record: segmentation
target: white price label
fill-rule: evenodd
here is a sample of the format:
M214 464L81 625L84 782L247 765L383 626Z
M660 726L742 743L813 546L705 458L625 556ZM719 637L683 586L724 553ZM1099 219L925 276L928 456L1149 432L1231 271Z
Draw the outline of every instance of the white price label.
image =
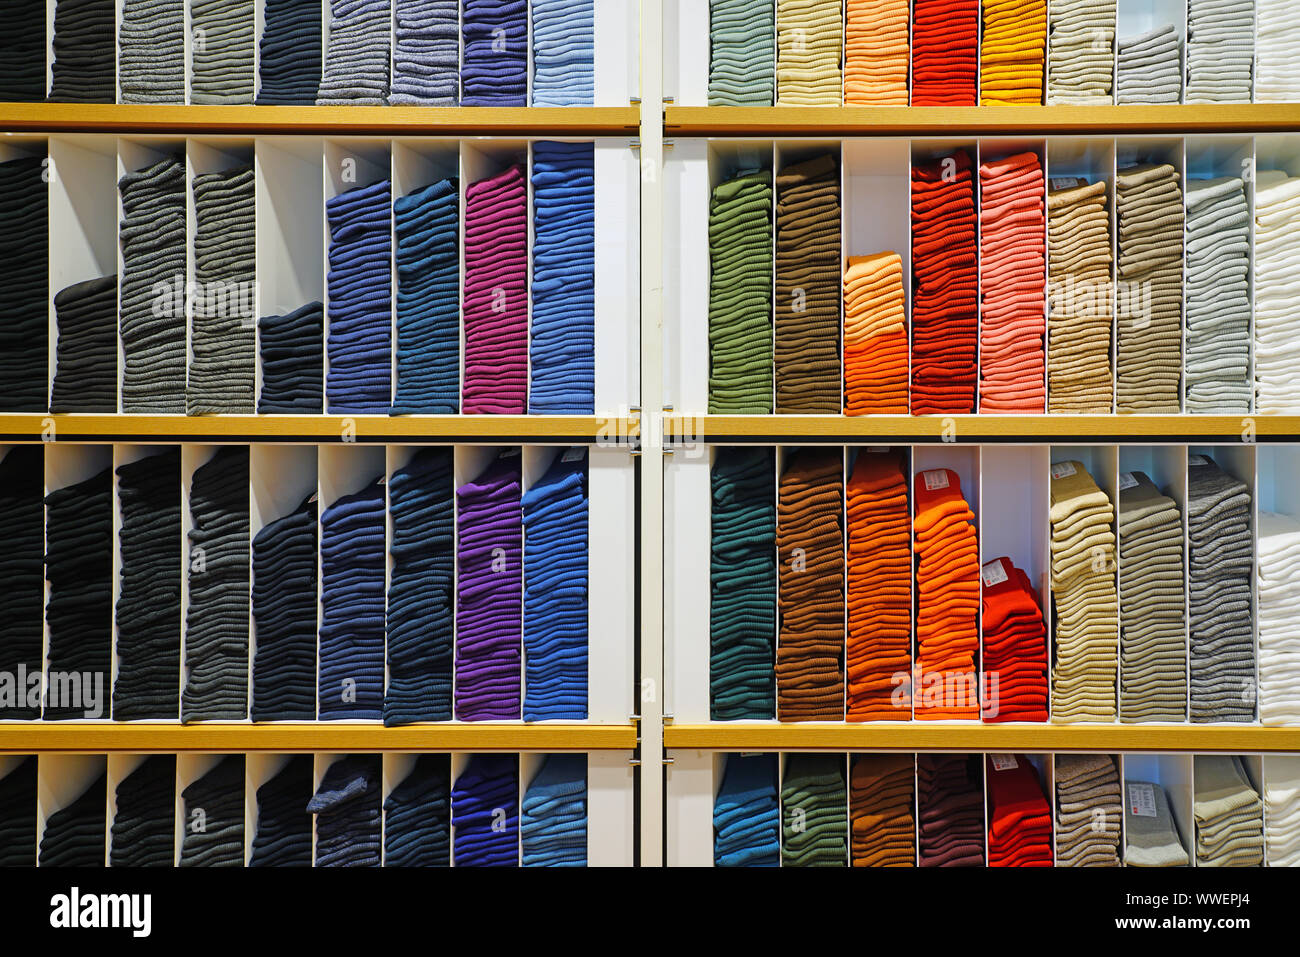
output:
M926 490L931 491L948 488L949 482L946 470L940 469L929 470L922 473Z
M1129 809L1132 816L1157 818L1156 800L1154 786L1147 783L1132 783L1127 785L1128 791Z
M984 585L990 587L1008 580L1008 575L1001 559L997 559L982 566L981 574Z
M1060 479L1071 476L1076 475L1076 470L1072 463L1068 462L1052 463L1051 470L1051 476L1055 479Z
M1014 769L1018 767L1017 761L1014 755L1008 754L991 754L990 760L995 771L1002 771Z
M1120 474L1119 489L1126 490L1138 486L1139 483L1134 474L1130 472L1125 472Z
M562 462L569 463L581 460L585 449L579 448L572 448L563 453Z
M1189 455L1189 466L1205 466L1210 464L1210 459L1206 456L1198 454Z

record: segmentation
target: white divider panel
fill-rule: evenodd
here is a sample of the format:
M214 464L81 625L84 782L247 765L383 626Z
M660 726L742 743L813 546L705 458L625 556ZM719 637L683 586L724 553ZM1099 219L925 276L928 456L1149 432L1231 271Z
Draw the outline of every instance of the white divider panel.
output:
M710 13L708 0L663 0L662 6L664 47L663 84L665 97L682 105L695 106L707 105L710 52ZM665 229L665 236L672 235Z
M899 138L854 138L844 140L842 146L842 259L891 251L899 254L902 264L906 315L910 318L912 286L911 275L910 146L907 140Z
M63 289L78 282L112 275L117 271L116 250L118 224L115 198L117 165L115 139L107 136L69 136L52 137L49 141L49 364L49 380L52 386L56 367L57 324L53 298Z
M707 225L711 190L716 181L711 178L711 144L705 139L678 139L671 150L666 150L663 171L664 182L663 235L664 239L663 276L664 301L662 337L664 361L664 404L673 406L678 413L697 414L707 411L709 364L708 329L709 246Z
M1300 755L1264 755L1261 760L1262 784L1266 790L1274 793L1290 791L1300 793ZM1269 846L1266 830L1266 863L1270 866L1284 866L1286 862L1280 861ZM1264 809L1266 829L1272 820L1269 815L1267 802Z
M45 494L86 480L113 466L113 447L108 445L68 445L52 443L47 445L44 462ZM48 621L43 614L43 640L44 688L42 705L44 709L51 687L50 634ZM102 715L96 719L77 719L101 722L109 722L109 703L111 699L111 674L105 676L102 694ZM44 608L48 608L51 595L49 580L44 581ZM48 506L45 510L47 533L49 513ZM114 537L114 552L118 548Z
M142 170L170 156L186 163L186 144L183 139L154 136L133 137L117 139L117 180L128 173ZM187 187L186 209L187 267L188 273L192 244L192 201ZM123 347L119 326L118 347L118 409L122 410L121 399L125 363ZM115 229L119 227L124 215L120 191L114 184L114 196L116 216ZM117 243L117 258L116 271L119 278L119 303L124 272L120 238ZM168 278L174 285L178 280L185 289L190 279L188 275ZM188 293L184 297L187 303L185 313L188 316ZM187 367L189 351L187 330ZM182 317L181 322L188 326L186 319Z
M391 140L379 137L349 137L324 140L324 195L320 202L322 214L322 246L321 250L323 275L328 276L329 268L330 232L325 204L331 199L356 188L392 179ZM327 343L330 331L328 282L325 282L322 300L325 306L324 329L324 371L327 382L330 365ZM328 411L328 393L324 397L324 407ZM328 23L328 0L324 0L326 7L326 23ZM390 250L390 275L392 268L392 258ZM390 401L392 396L390 383Z
M1117 447L1121 488L1126 483L1131 473L1142 472L1164 493L1176 502L1180 515L1183 553L1184 587L1184 673L1189 687L1186 711L1190 716L1190 611L1188 605L1187 576L1189 567L1187 505L1188 464L1186 447L1174 445L1122 445ZM1117 583L1117 592L1119 596L1121 629L1124 624L1125 597L1122 590L1122 583ZM1123 546L1123 536L1119 532L1119 503L1117 498L1114 503L1117 521L1117 550ZM1126 694L1123 684L1123 666L1121 660L1119 698L1122 704ZM1121 630L1121 655L1124 647L1125 637ZM1117 553L1117 565L1123 564Z
M635 667L636 542L628 530L637 506L635 468L633 460L621 450L592 445L588 453L589 510L588 515L588 716L593 722L622 723L638 708L634 685Z
M1254 382L1254 270L1255 154L1253 137L1206 134L1186 137L1184 141L1184 180L1181 184L1185 201L1191 186L1197 181L1225 177L1243 178L1250 219L1248 226L1250 241L1248 284L1250 308L1249 341L1250 357L1248 381ZM1191 270L1185 252L1184 289L1188 280L1196 277ZM1186 362L1186 298L1184 304L1184 362ZM1250 406L1254 407L1253 392Z
M317 448L318 458L317 462L319 491L318 510L318 523L323 517L324 513L343 497L360 491L375 481L387 482L386 449L382 446L361 446L346 443L339 445L322 445ZM323 558L317 562L322 576L318 588L318 627L324 620ZM317 678L318 682L317 699L318 717L321 712L323 703L319 686L320 664L320 647L318 630ZM347 723L374 723L364 719L330 719ZM318 550L324 539L323 524L318 524ZM387 662L385 654L385 687L387 676Z
M100 775L106 774L106 759L104 755L41 753L38 758L37 791L37 849L43 837L48 820L58 811L75 802ZM105 816L104 865L108 863L108 804L106 800L104 810Z
M663 701L664 711L684 723L710 721L710 659L711 575L703 572L711 567L711 471L720 447L708 446L702 456L675 454L664 461L665 611L664 645L666 684Z
M723 753L697 750L672 750L666 753L671 762L666 768L666 820L667 866L672 867L713 867L713 811L715 796L723 781L724 763L728 756Z
M254 2L254 25L253 48L254 63L253 82L253 100L255 104L261 89L261 62L260 58L262 38L265 32L266 25L265 18L265 2Z
M595 256L595 412L607 415L618 414L639 402L640 347L639 343L640 175L638 156L626 138L595 138L594 142ZM598 37L601 27L601 12L616 4L595 4ZM597 101L601 100L600 71L600 39L597 43Z
M635 801L635 773L629 761L631 753L615 751L594 751L587 754L587 803L588 865L593 867L630 866L634 863Z
M245 755L245 813L244 820L245 854L244 865L248 866L252 859L254 840L257 832L259 809L257 797L258 789L283 769L293 756L286 754L270 754L259 752L251 752Z
M1037 590L1049 645L1052 628L1050 592L1050 449L1046 446L990 446L981 446L979 454L979 542L981 566L1002 557L1007 557L1024 572ZM992 717L985 696L990 690L987 679L981 678L982 715ZM987 667L983 655L983 628L981 619L980 674ZM1050 705L1050 675L1047 684Z
M255 142L256 216L257 316L284 315L312 301L325 302L326 261L320 250L328 250L328 228L320 190L323 172L323 142L315 137L260 137ZM257 366L257 388L260 396L262 384L262 365L259 351Z
M1137 754L1127 753L1120 756L1120 767L1122 783L1122 800L1127 804L1129 799L1127 786L1129 782L1152 782L1164 788L1181 844L1188 855L1189 866L1195 866L1193 754ZM1127 865L1127 835L1122 850Z
M53 43L55 15L57 0L45 0L46 10L46 91L48 96L52 83L52 69L54 58Z
M472 755L466 752L452 752L450 759L449 818L449 866L455 867L457 863L455 859L455 809L451 794L456 789L456 783L460 776L466 769Z
M601 0L592 4L593 30L594 105L599 107L608 106L625 106L639 94L638 66L640 55L638 21L638 3L634 0ZM531 15L529 20L530 38L532 28ZM530 42L530 67L533 46Z
M318 460L316 448L308 445L258 444L250 445L250 522L249 531L250 589L255 583L251 564L253 560L252 542L264 527L290 514L309 496L318 493ZM253 698L253 665L257 650L257 631L250 590L249 615L249 705L251 710ZM318 595L317 612L317 630L319 626L320 609ZM319 589L319 546L317 556Z
M126 464L167 452L167 446L118 445L111 446L113 455L113 532L112 595L114 614L112 625L112 648L110 677L105 684L105 717L108 717L108 703L112 697L112 690L116 684L119 671L118 643L120 639L116 614L117 605L121 595L121 579L122 563L121 559L122 503L120 491L121 484L117 469ZM182 535L175 544L177 561L181 564L183 583L187 578L185 570L188 564L186 539ZM178 677L183 689L183 668ZM183 507L186 516L182 519L183 527L188 515L187 509ZM173 719L179 723L179 713ZM182 497L182 504L189 500Z

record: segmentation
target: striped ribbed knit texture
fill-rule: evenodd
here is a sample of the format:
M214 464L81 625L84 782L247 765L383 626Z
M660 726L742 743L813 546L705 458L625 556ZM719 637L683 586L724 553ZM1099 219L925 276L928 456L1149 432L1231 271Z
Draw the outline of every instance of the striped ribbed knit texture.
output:
M474 754L452 787L452 824L455 830L453 852L455 867L519 867L519 756L515 754Z
M1049 4L1050 30L1048 37L1048 104L1110 105L1113 100L1114 46L1116 19L1116 0L1052 0Z
M1185 103L1248 103L1252 101L1253 73L1255 58L1255 0L1188 0L1187 11L1186 80Z
M253 102L255 23L254 0L191 0L190 23L192 36L191 59L190 102L197 104L248 104Z
M589 106L594 104L594 0L531 0L533 61L532 106Z
M1300 377L1295 374L1300 361L1300 317L1296 317L1294 290L1300 276L1300 178L1277 170L1257 170L1255 182L1254 287L1254 343L1255 409L1257 413L1300 413Z
M37 862L37 755L30 755L23 758L0 778L0 867L35 867Z
M54 298L57 327L55 372L50 397L50 412L114 413L117 409L118 393L118 357L117 353L118 325L118 276L114 274L73 284L59 291Z
M389 867L448 867L450 862L450 756L446 754L420 754L408 774L390 793L384 804L384 866Z
M392 25L390 0L330 0L330 19L328 25L328 44L324 52L323 70L316 105L385 105L388 99L390 78L390 48Z
M46 11L44 5L26 0L5 0L0 5L0 22L5 22L6 28L0 39L0 102L40 102L46 98Z
M51 813L47 805L45 825L40 841L39 867L60 867L99 868L104 866L106 834L107 786L106 772L102 770L79 796ZM103 758L99 758L99 767L104 768Z
M185 102L185 0L123 0L118 30L118 82L122 103L181 104Z
M912 106L973 106L977 104L977 85L979 77L980 0L914 0L912 28Z
M1182 97L1182 41L1172 24L1166 24L1141 34L1118 38L1116 65L1116 104L1178 104Z
M744 755L734 753L726 755L721 785L715 797L713 810L714 862L717 867L776 867L780 865L780 836L781 820L777 789L778 762L775 754Z
M54 19L52 79L48 100L52 102L114 103L116 99L116 61L117 53L115 0L57 0ZM18 0L29 9L40 10L43 24L45 15L43 6L30 0Z
M781 793L783 838L782 843L782 865L788 867L841 867L847 865L848 825L847 792L844 776L844 756L837 754L792 754L787 759Z
M1055 809L1056 813L1055 860L1057 867L1120 867L1119 847L1124 809L1116 763L1109 755L1082 755L1062 754L1055 757Z
M1066 180L1058 186L1056 176L1048 195L1048 273L1052 278L1049 300L1047 352L1049 413L1110 414L1113 403L1111 351L1113 306L1111 272L1112 258L1107 183Z
M268 780L257 789L255 828L249 863L249 867L310 867L312 862L312 815L305 810L313 792L313 755L290 755L283 766Z
M110 867L173 867L175 851L175 820L176 756L164 754L147 757L117 784L115 795L116 810L110 829Z
M288 514L268 521L252 539L252 613L257 647L253 658L251 718L256 721L316 719L316 677L318 590L318 506L315 493Z
M327 200L326 207L330 233L328 287L328 317L326 398L329 413L387 413L391 404L392 295L390 182L385 179L369 185L356 187Z
M5 622L5 639L0 645L0 672L17 677L21 671L31 676L41 672L44 654L42 621L45 574L44 444L19 444L11 447L0 460L0 576L6 585L0 591L0 619ZM33 720L40 717L41 701L29 701L25 696L28 685L23 683L24 696L2 712L9 720Z
M708 106L769 106L773 104L775 81L775 19L774 0L709 0L710 18L710 54L708 92Z
M320 301L314 301L283 315L262 317L258 323L258 332L262 377L261 391L257 408L258 414L287 413L321 413L324 372L323 326L325 309Z
M841 70L844 30L841 0L780 0L777 11L777 104L793 106L840 106L843 74Z
M5 316L0 328L0 380L5 384L0 394L0 412L43 412L49 407L47 390L49 334L49 268L48 223L49 189L44 156L31 156L0 163L0 315Z
M1250 215L1245 183L1241 177L1218 178L1188 182L1185 243L1186 269L1184 284L1186 326L1184 379L1186 411L1190 413L1247 413L1251 408L1250 357L1250 329L1252 310L1250 283Z
M307 808L316 818L315 867L379 867L381 862L382 755L377 754L346 755L333 762L326 771Z
M312 105L316 102L322 75L322 7L319 0L266 0L264 11L264 29L260 40L258 64L260 85L256 99L257 105Z
M850 814L852 865L856 867L914 867L916 862L914 803L915 796L914 757L909 754L866 754L855 757L850 775Z
M982 792L979 756L930 754L917 754L919 862L922 867L978 867L984 865L984 797Z
M528 0L463 0L461 12L462 48L462 83L461 106L526 107L528 99Z
M1044 58L1047 39L1047 0L984 0L980 56L980 96L982 105L1013 104L1039 105L1042 101L1044 82Z
M587 865L587 754L546 754L540 769L528 785L521 806L520 831L522 867L582 867Z
M460 40L459 12L457 0L394 0L394 31L393 76L389 102L394 105L414 105L450 107L458 105Z

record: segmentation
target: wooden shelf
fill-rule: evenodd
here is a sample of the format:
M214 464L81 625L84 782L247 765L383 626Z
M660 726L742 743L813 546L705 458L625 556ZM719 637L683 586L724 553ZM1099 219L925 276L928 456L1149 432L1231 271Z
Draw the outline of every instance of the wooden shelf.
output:
M638 418L571 415L424 415L402 416L362 415L224 415L202 416L164 415L76 415L0 414L0 441L115 442L229 442L262 441L289 443L360 443L417 442L422 440L504 444L522 441L617 444L639 435Z
M774 722L717 723L693 725L668 725L664 730L665 748L741 751L836 750L1021 752L1034 753L1081 751L1116 752L1222 752L1239 754L1300 751L1300 727L1165 725L1005 724L918 722L819 723L782 724Z
M962 136L1092 134L1105 136L1156 133L1186 134L1220 132L1254 133L1300 130L1300 104L1192 104L1184 105L1073 106L887 107L702 107L669 105L665 109L666 136L920 136L929 135Z
M391 135L585 135L638 134L640 119L640 106L612 107L469 107L447 108L390 106L254 106L33 103L0 103L0 132L91 132L133 134L236 134L248 137L272 134Z
M1080 442L1104 444L1134 442L1197 443L1300 442L1300 416L1156 415L1084 416L1066 415L846 416L788 415L669 415L664 420L664 438L669 444L771 442L795 441L827 444L874 440L923 443L950 442L961 444Z
M184 725L172 723L16 722L0 724L0 753L352 752L415 751L554 751L633 750L637 745L637 726L566 723L472 723L420 724L389 728L382 725L338 722L253 724L207 723Z

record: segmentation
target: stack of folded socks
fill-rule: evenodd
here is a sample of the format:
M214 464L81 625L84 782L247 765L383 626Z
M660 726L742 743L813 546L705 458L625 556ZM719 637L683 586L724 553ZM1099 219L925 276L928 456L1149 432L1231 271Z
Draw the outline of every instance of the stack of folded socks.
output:
M264 26L259 48L259 87L256 98L257 105L311 105L315 103L319 90L322 71L322 7L319 0L266 0L264 11Z
M778 717L781 721L842 720L844 716L844 611L843 464L840 449L808 448L790 453L779 483L777 533L780 623L776 662Z
M329 0L328 45L324 52L323 68L316 100L316 105L386 105L389 93L390 71L390 47L392 26L390 0Z
M0 672L12 676L41 674L43 659L43 621L45 571L44 447L41 443L13 445L0 460L0 574L5 585L0 591L0 621L4 621L4 640L0 645ZM34 720L40 718L41 702L26 698L27 683L15 685L25 690L3 710L4 718L12 720ZM5 819L0 813L0 828ZM769 554L775 554L769 543Z
M1115 763L1107 754L1062 754L1056 756L1054 766L1056 814L1055 860L1058 867L1118 867L1123 810L1120 783Z
M389 726L419 721L444 721L452 718L453 598L455 572L453 447L422 448L408 463L394 472L388 486L392 538L389 548L391 561L387 601L386 633L389 680L384 699L384 721Z
M1048 192L1048 269L1053 289L1049 297L1047 361L1048 373L1048 411L1052 413L1085 414L1108 414L1112 411L1113 387L1111 364L1112 299L1111 282L1112 255L1106 181L1066 183L1056 186Z
M532 106L590 106L594 104L594 0L531 0L532 35Z
M0 5L0 15L6 25L5 35L0 40L0 102L44 102L46 89L46 11L43 5L25 0L5 0Z
M898 253L890 251L866 256L848 257L843 279L844 310L843 347L844 381L844 412L848 415L908 413L909 347L902 262Z
M110 867L173 867L175 851L175 810L176 756L163 754L147 757L119 782L116 789L116 813L111 824L109 857ZM187 833L191 822L187 819L185 829Z
M1185 103L1250 103L1252 99L1252 72L1255 50L1255 19L1254 0L1239 3L1234 0L1188 0L1187 19L1188 36L1186 49L1187 61Z
M595 239L594 144L541 141L533 143L532 192L534 216L532 258L529 413L590 414L594 411L595 349Z
M844 87L844 105L908 105L909 43L910 8L907 0L847 0L845 18Z
M588 836L587 831L587 754L559 753L544 756L541 768L526 789L521 805L520 836L523 867L582 867L587 865Z
M1028 576L1006 556L984 564L981 571L982 632L982 668L987 680L996 679L996 693L989 687L988 698L983 704L982 717L987 722L1029 721L1043 722L1049 719L1047 674L1048 666L1046 630L1039 597Z
M1044 58L1047 34L1047 0L984 0L980 58L981 73L980 84L981 105L1024 104L1038 105L1042 102L1044 81Z
M378 754L346 755L333 762L325 772L317 789L305 809L316 816L316 841L314 867L379 867L381 863L381 832L382 756Z
M770 719L775 716L774 677L774 638L776 627L776 564L775 466L773 449L758 447L717 448L711 472L710 720Z
M977 104L980 10L979 0L915 0L913 8L912 35L912 106L973 106Z
M47 677L59 673L78 673L81 678L81 700L48 701L43 711L46 720L77 720L108 717L109 702L98 694L108 695L111 674L113 521L112 474L107 468L87 480L55 490L46 496L45 571L49 597L44 611L48 628ZM70 682L51 682L47 693L75 691L76 685Z
M844 777L844 756L837 754L791 754L787 759L781 792L782 812L782 865L790 867L841 867L847 865L847 796Z
M391 373L392 307L390 181L382 180L369 185L355 187L326 201L330 237L328 256L328 372L325 390L329 413L387 413L391 405Z
M463 0L461 14L462 47L461 106L527 107L528 95L528 0Z
M255 383L256 347L254 290L256 285L254 172L251 164L219 172L195 174L193 181L195 232L193 243L195 294L191 305L190 356L186 393L187 414L213 413L253 414L255 407Z
M1264 804L1250 783L1240 755L1196 755L1194 759L1194 809L1196 840L1196 863L1198 867L1251 867L1264 865Z
M35 867L37 862L37 755L21 757L17 766L10 766L0 778L0 867Z
M850 810L852 837L852 864L856 867L914 867L916 862L914 807L915 775L914 758L911 754L864 754L857 757L852 766L850 777Z
M780 811L777 795L777 754L742 754L734 753L726 756L721 785L715 797L713 810L714 864L719 867L775 867L780 865Z
M710 22L710 55L708 89L708 106L772 106L775 82L775 0L709 0Z
M468 185L465 199L463 315L464 331L464 374L462 410L465 414L525 414L527 405L528 337L527 191L524 170L516 164L489 178Z
M1179 174L1171 164L1157 164L1121 170L1116 177L1118 230L1117 283L1116 411L1174 415L1181 410L1182 340L1184 204Z
M120 89L120 101L124 103L181 104L186 102L185 63L185 0L123 0L118 35L118 85Z
M1041 159L1030 150L982 163L980 167L980 394L979 411L1041 413L1045 410L1046 391L1044 350L1046 267L1045 183Z
M446 754L422 754L417 756L409 773L390 793L384 803L384 865L394 867L447 867L450 862L450 756Z
M451 796L454 864L458 867L518 867L519 785L518 754L476 754L470 756L468 764L454 783Z
M257 409L258 414L291 413L318 413L322 412L323 368L323 303L314 301L283 315L261 317L258 323L259 344L262 373L262 383Z
M922 754L917 754L919 860L922 867L984 866L985 862L984 833L984 798L980 781L980 759L966 755Z
M459 104L459 12L457 0L394 0L394 38L392 80L389 102L394 105L453 107Z
M1053 0L1050 4L1050 31L1048 37L1048 104L1109 105L1113 102L1114 44L1116 21L1116 0Z
M115 611L117 672L113 685L113 717L117 720L148 719L174 719L178 717L180 680L182 556L181 446L173 446L165 451L117 467L120 510L119 543L119 587Z
M521 456L517 448L505 451L475 479L457 489L457 557L455 683L455 716L461 720L509 720L521 717L522 556Z
M38 862L41 868L68 867L103 867L105 855L107 782L106 773L101 770L98 776L75 800L50 814L46 819L40 842Z
M560 452L546 471L521 498L524 539L523 641L525 668L524 720L585 720L588 716L588 511L589 507L587 450L579 447Z
M222 446L215 455L193 473L190 498L191 529L188 534L188 607L186 615L184 655L186 678L182 699L182 720L241 720L247 717L250 592L250 453L247 445Z
M196 104L249 104L253 102L254 84L254 0L191 0L190 26L195 38L191 53L190 102Z
M316 718L316 623L318 607L317 581L318 543L318 504L314 493L286 515L267 522L252 539L252 575L251 598L256 645L252 669L252 698L250 716L255 721L286 720L310 721Z
M118 230L121 260L120 325L122 365L121 412L137 414L183 414L185 410L187 342L185 296L187 268L186 158L169 156L148 167L125 175L118 181L123 217Z
M1208 456L1193 455L1189 456L1187 498L1189 557L1190 671L1190 715L1193 722L1250 722L1254 720L1256 671L1252 591L1254 562L1250 487L1218 467Z
M906 682L911 673L912 573L911 523L904 463L898 452L860 450L847 486L847 648L847 721L908 720L911 716L911 699Z
M381 475L354 492L340 497L321 513L320 551L321 593L318 656L318 714L321 719L381 719L383 712L385 665L385 487Z
M1119 583L1121 628L1120 651L1120 720L1127 722L1160 721L1182 722L1187 719L1188 663L1184 578L1184 532L1178 504L1140 471L1121 475L1119 501Z
M978 249L974 178L970 155L963 149L951 155L926 163L913 163L911 175L912 269L914 287L912 310L911 413L964 414L974 411L978 344Z
M1115 571L1114 507L1104 491L1100 490L1081 462L1071 461L1052 464L1050 488L1051 554L1051 576L1055 615L1055 665L1052 676L1052 717L1064 721L1114 721L1116 716L1116 682L1118 666L1119 623Z
M1118 38L1116 64L1116 104L1178 104L1182 95L1182 60L1181 39L1173 25L1169 24L1139 35Z
M1023 755L987 755L985 759L988 794L988 865L992 867L1053 867L1053 841L1052 814L1036 769Z
M57 0L54 17L52 80L48 97L49 102L110 103L116 102L116 0ZM29 0L17 0L32 11L39 10L44 23L44 7Z
M117 409L117 317L118 278L115 274L73 284L59 291L54 298L57 327L55 372L50 397L50 412L114 413Z
M1179 835L1164 787L1157 783L1128 780L1124 781L1124 828L1126 844L1124 858L1125 867L1170 867L1189 866L1190 859Z
M1295 373L1300 361L1300 322L1294 312L1295 285L1300 282L1300 190L1300 178L1275 170L1256 171L1254 254L1254 337L1255 411L1261 413L1300 414L1300 377Z
M841 53L843 45L843 26L841 0L782 0L778 5L776 20L777 40L777 106L839 106L841 102L842 81L841 72Z
M919 720L978 719L977 671L980 640L977 618L980 610L980 569L975 517L963 494L959 475L948 468L921 471L914 478L916 577L916 635L917 653L913 683L915 715Z
M396 269L396 391L392 413L455 414L459 409L460 343L458 179L450 177L396 199L393 208Z
M1186 324L1184 383L1187 413L1248 413L1251 405L1250 358L1251 293L1250 288L1250 211L1243 178L1227 178L1189 181L1186 196L1186 274L1184 287Z
M742 170L713 189L709 212L710 287L709 292L709 341L710 349L709 412L716 414L771 414L773 399L773 312L772 174L768 169Z
M290 755L283 766L268 780L257 789L255 828L249 863L249 867L310 867L312 860L313 819L306 807L313 793L313 756L309 754Z
M1294 626L1295 610L1300 599L1300 521L1290 515L1261 511L1258 515L1258 682L1259 719L1266 725L1300 725L1300 684L1295 681L1295 662L1300 659L1300 639Z
M48 194L46 156L31 156L0 163L0 313L6 318L0 330L0 374L5 386L0 392L0 412L44 412L48 407L47 381L48 377L49 301Z
M1265 831L1268 865L1275 867L1289 867L1300 866L1300 783L1294 775L1294 764L1290 765L1293 774L1287 776L1278 768L1280 780L1274 777L1274 767L1266 763L1264 792L1265 818ZM0 838L0 848L4 840Z
M1289 0L1255 0L1256 16L1255 36L1256 52L1254 99L1258 102L1294 102L1300 99L1300 58L1295 55L1300 46L1300 20L1295 15L1294 4Z
M840 239L839 164L835 154L827 154L786 167L776 176L775 321L774 325L775 411L779 414L839 414L841 407L840 382Z

